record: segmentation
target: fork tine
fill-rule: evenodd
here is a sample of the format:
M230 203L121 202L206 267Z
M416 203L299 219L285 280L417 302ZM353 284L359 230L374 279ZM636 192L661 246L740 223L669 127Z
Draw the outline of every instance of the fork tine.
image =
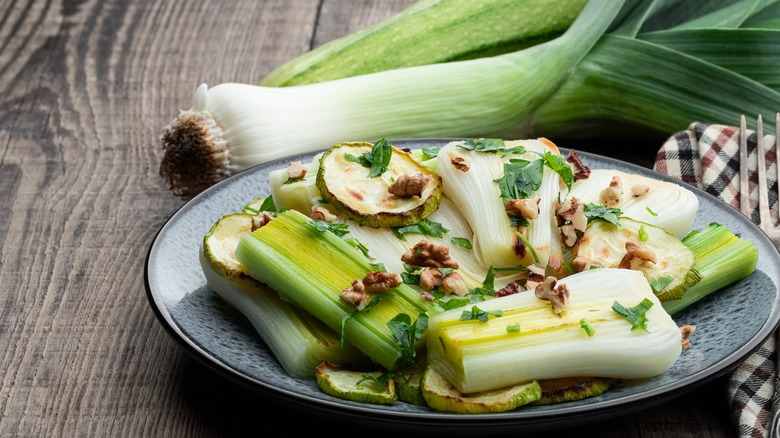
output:
M765 155L766 151L764 145L762 116L759 114L757 121L757 127L756 131L757 139L756 149L757 157L758 184L759 194L759 210L760 224L768 226L771 224L769 211L768 190L767 183Z
M747 142L746 119L743 114L740 119L739 144L739 169L740 175L739 180L740 188L739 186L740 208L742 214L749 218L751 217L751 213L749 191L749 178L747 158Z

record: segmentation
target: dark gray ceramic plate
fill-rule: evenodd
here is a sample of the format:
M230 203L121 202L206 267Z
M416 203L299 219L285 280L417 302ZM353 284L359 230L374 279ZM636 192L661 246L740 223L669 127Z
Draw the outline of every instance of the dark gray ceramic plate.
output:
M545 406L530 406L500 414L466 415L442 413L400 402L390 406L363 404L336 399L320 392L314 381L289 378L245 318L222 302L208 286L200 268L198 252L203 236L221 216L239 210L250 201L268 194L269 172L287 165L290 160L309 160L313 155L302 155L252 168L213 186L187 203L172 216L160 230L148 252L145 272L148 299L158 318L175 339L198 359L220 373L258 391L260 395L307 413L335 417L353 424L415 432L436 431L456 435L478 432L484 434L532 431L595 422L649 407L692 390L730 371L758 347L779 323L778 294L780 255L761 231L737 211L703 191L693 188L701 203L695 229L713 222L724 224L741 237L754 240L759 252L758 271L751 276L699 302L674 316L677 324L695 324L694 347L683 354L668 372L655 378L623 385L600 396L581 401ZM640 167L597 155L579 153L590 168L613 168L674 182L671 178ZM443 145L447 139L394 141L395 146L413 148Z

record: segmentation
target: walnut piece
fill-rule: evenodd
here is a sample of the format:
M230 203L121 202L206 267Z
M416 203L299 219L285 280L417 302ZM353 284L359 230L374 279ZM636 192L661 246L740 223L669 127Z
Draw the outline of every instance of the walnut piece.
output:
M402 198L406 198L416 196L421 196L426 186L434 177L422 173L418 173L413 175L407 174L402 175L392 184L388 188L389 193Z
M452 154L455 156L451 156L451 164L457 169L463 172L466 172L470 170L470 166L471 162L470 158L463 156L459 154Z
M612 178L608 187L604 189L600 192L600 199L603 204L607 206L613 206L618 204L621 200L622 192L623 194L622 182L619 176L615 175Z
M508 200L505 206L505 209L508 214L518 217L522 217L526 219L533 219L537 218L540 210L539 205L540 198L521 199L512 199Z
M578 154L572 149L569 153L566 159L572 169L575 182L576 181L581 180L589 178L591 172L590 168L584 165L581 160Z
M311 213L309 217L315 220L319 220L328 222L332 222L338 217L331 213L327 208L320 206L314 206Z
M368 296L365 291L365 287L361 280L354 280L349 288L344 289L339 295L340 299L355 306L358 310L362 310L367 305Z
M421 288L427 291L431 291L432 289L441 285L443 278L442 273L436 268L424 268L420 274L420 282L419 284Z
M460 296L465 296L468 292L468 288L464 280L460 274L456 272L453 272L445 276L443 280L442 279L441 287L445 292L450 293L454 293Z
M683 325L679 327L682 335L681 341L682 347L682 351L685 351L691 347L691 342L689 338L695 332L696 326L694 325Z
M273 216L270 212L262 212L252 217L252 223L251 230L254 231L257 229L262 227L275 218Z
M572 261L572 266L576 271L580 272L591 269L593 267L600 268L604 266L598 262L583 256L576 256Z
M525 287L528 291L534 289L545 280L545 275L546 271L544 267L542 267L537 264L532 264L527 267L527 279Z
M641 247L638 243L631 241L627 241L625 247L627 252L620 261L618 267L624 269L636 269L641 265L646 262L656 263L657 261L656 255L651 251Z
M372 271L365 275L362 281L365 287L365 292L375 294L382 293L387 293L389 289L399 286L402 282L400 275L396 273L389 273L376 270L378 271Z
M509 283L505 286L494 293L494 297L500 297L514 294L519 292L523 290L521 286L518 282L514 281Z
M559 226L563 242L568 247L574 247L581 236L585 231L587 227L587 218L584 212L584 205L575 197L565 198L562 205L557 208L555 213L558 226Z
M451 268L455 269L459 268L458 262L450 258L449 253L449 248L445 245L439 245L423 239L411 248L410 248L402 255L401 260L405 263L413 267L424 267L447 268Z
M646 185L642 184L636 184L631 187L631 193L633 197L637 198L649 193L650 189L650 187Z
M548 276L545 280L534 289L535 296L540 299L551 302L553 311L557 316L562 317L565 313L568 306L569 290L565 284L558 284L556 278L552 276Z
M306 173L306 169L300 161L293 161L288 164L287 172L290 179L301 179L305 177Z

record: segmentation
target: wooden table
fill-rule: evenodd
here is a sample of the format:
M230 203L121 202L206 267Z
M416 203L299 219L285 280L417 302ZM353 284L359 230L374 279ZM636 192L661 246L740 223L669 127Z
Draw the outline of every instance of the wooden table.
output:
M253 0L201 1L84 0L80 1L1 0L0 11L0 304L0 436L221 436L246 432L262 435L270 424L295 431L298 423L276 424L279 418L306 418L306 412L290 412L220 377L188 355L166 332L151 309L144 289L144 260L157 230L184 202L165 188L158 172L162 152L157 139L161 129L179 110L189 107L192 93L199 83L256 82L278 65L332 39L382 20L411 4L413 0ZM719 437L736 435L728 412L724 378L645 411L589 426L586 430L607 437ZM565 146L611 154L649 166L660 143L655 138L643 149L595 149L597 143L572 143ZM582 435L583 428L562 431Z

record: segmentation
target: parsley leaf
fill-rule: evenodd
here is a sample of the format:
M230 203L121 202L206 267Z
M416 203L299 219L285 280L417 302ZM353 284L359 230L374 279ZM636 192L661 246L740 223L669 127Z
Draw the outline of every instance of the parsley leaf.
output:
M420 150L422 151L422 156L423 160L429 160L437 157L441 147L424 147Z
M544 163L552 170L558 174L564 182L570 192L574 179L573 172L571 167L565 160L562 155L555 154L547 150L543 156Z
M494 138L480 138L478 139L468 140L458 145L458 147L472 151L483 152L503 152L505 149L505 144L502 139Z
M466 249L472 249L472 245L470 241L466 238L462 237L451 237L451 242L453 245L457 245L462 247Z
M252 207L245 207L245 209L255 214L266 211L273 212L277 210L272 197L270 195L265 198L261 204L258 209L250 208Z
M370 168L369 175L371 178L380 176L383 173L388 170L388 168L392 154L392 148L386 139L381 139L373 145L371 152L365 153L358 157L345 153L344 155L347 160L359 163L363 166Z
M653 306L653 302L646 298L644 298L639 304L633 307L629 308L624 307L616 301L613 303L612 308L615 312L627 319L632 325L631 330L640 329L647 331L647 327L646 326L648 321L645 315L648 310Z
M440 223L426 219L424 219L416 224L405 226L392 228L393 233L401 240L406 240L403 235L407 233L415 233L433 237L442 237L445 232L446 234L449 230L443 227L441 223Z
M349 233L349 229L348 225L344 224L334 223L330 223L326 221L320 220L312 220L305 223L320 232L324 232L329 231L338 236L342 237Z
M618 208L613 208L595 204L589 203L584 205L584 212L587 218L588 224L595 220L603 220L619 227L619 216L622 215L622 211Z
M464 321L471 320L478 320L482 322L487 322L490 315L497 317L503 316L503 312L500 309L498 310L485 311L480 309L475 305L469 310L464 310L461 315L460 320Z
M424 313L420 313L416 321L412 324L410 316L404 313L400 313L386 324L391 331L392 337L401 348L402 355L400 361L402 367L410 365L414 363L416 356L415 343L422 338L428 324L428 316Z
M504 174L501 178L494 180L499 186L501 193L501 197L505 203L509 200L514 199L526 199L530 197L533 191L538 190L542 183L543 167L544 164L542 160L531 161L520 159L511 159L509 162L504 164Z

